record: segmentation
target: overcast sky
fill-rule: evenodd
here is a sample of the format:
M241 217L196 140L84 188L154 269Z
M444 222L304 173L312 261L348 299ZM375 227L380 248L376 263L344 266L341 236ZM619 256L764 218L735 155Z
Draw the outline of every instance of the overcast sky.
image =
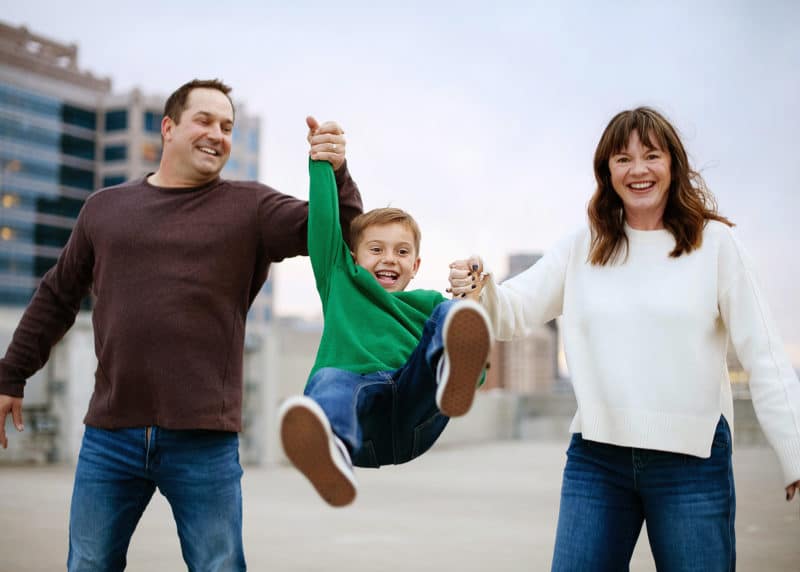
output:
M659 108L678 126L695 166L699 168L754 259L767 298L796 365L800 365L800 269L798 215L800 211L800 32L800 3L792 1L552 2L433 2L333 2L87 1L2 0L2 20L61 41L78 43L80 67L113 79L114 92L139 87L147 93L165 94L193 77L220 77L234 87L233 95L262 120L262 181L291 194L307 197L305 114L338 121L347 131L349 165L369 209L393 204L417 216L423 231L421 272L411 286L444 290L448 261L479 252L502 277L509 252L544 251L561 236L585 222L585 205L593 190L592 155L603 128L616 112L642 103ZM320 312L307 259L299 259L275 267L278 312L311 316Z

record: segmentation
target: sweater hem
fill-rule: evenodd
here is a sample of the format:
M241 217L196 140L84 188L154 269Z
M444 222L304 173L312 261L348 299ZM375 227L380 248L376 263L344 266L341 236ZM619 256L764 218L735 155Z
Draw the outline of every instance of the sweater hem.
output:
M721 411L707 412L701 415L690 415L655 411L615 409L582 406L576 414L570 427L570 433L580 433L586 439L615 445L680 453L709 459L715 430L721 415Z

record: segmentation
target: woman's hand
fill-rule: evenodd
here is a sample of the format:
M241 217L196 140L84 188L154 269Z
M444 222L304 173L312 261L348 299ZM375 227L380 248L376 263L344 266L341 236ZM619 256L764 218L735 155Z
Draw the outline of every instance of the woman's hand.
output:
M468 298L478 301L479 297L488 275L483 272L483 264L480 257L474 256L466 260L459 260L452 262L449 266L450 269L449 276L450 287L445 290L453 295L453 299Z

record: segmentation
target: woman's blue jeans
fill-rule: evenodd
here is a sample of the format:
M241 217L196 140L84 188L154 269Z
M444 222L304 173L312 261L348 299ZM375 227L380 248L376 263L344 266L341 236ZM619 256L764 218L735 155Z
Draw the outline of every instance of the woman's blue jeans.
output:
M238 437L236 433L212 431L174 431L153 427L147 441L145 428L107 430L86 426L76 471L70 517L68 570L72 572L121 571L126 567L126 555L132 533L157 487L170 504L177 527L183 557L190 571L242 571L246 569L242 544L241 469L238 452Z
M557 572L576 571L627 571L642 525L645 520L650 544L658 572L729 572L735 570L735 497L731 455L732 449L731 434L726 420L722 416L715 432L710 458L706 459L675 453L610 445L582 439L581 433L573 435L568 451L562 486L561 501L552 570Z
M350 453L354 465L364 467L378 467L382 465L404 463L422 454L432 446L444 429L449 418L440 413L435 400L437 386L436 367L443 352L442 330L445 317L455 302L447 301L438 305L426 322L420 341L406 363L397 370L360 374L333 368L322 368L313 375L305 389L305 394L316 401L327 415L334 433L344 442Z

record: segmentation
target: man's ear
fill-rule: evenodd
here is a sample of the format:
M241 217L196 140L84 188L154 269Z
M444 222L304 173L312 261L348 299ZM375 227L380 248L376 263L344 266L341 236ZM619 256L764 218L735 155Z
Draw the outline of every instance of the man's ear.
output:
M164 116L161 123L161 135L164 141L171 140L171 134L175 124L173 120L168 116Z

